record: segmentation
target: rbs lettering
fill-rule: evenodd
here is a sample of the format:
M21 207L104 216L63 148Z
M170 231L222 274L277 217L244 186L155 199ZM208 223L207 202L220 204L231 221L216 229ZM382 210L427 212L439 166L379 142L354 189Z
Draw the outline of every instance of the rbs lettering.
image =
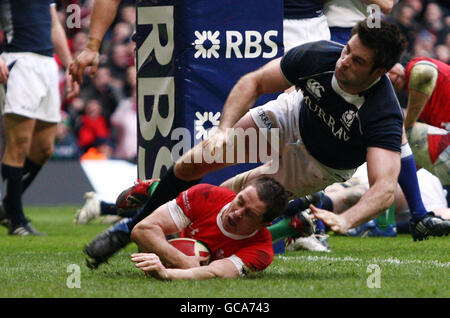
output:
M278 52L278 45L274 40L278 35L278 31L274 30L270 30L262 34L258 31L248 30L243 33L229 30L225 32L225 58L256 58L260 57L268 59L275 57ZM219 58L221 54L219 54L221 45L220 32L218 31L195 31L196 40L193 42L196 52L193 57L197 58L201 57L204 58Z

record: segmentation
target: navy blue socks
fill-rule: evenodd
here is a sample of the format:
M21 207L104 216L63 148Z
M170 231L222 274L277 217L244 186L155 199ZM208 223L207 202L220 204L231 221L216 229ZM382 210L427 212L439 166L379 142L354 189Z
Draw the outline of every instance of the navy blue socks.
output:
M24 225L28 222L25 217L23 211L22 200L21 196L23 191L22 185L23 169L22 167L14 167L4 164L1 165L1 170L3 181L3 192L4 190L3 204L6 212L11 221L12 228L14 228L20 225Z
M22 185L22 189L23 193L28 188L39 172L41 170L42 166L31 161L30 159L26 158L25 163L23 169Z
M404 194L409 207L410 211L413 221L416 221L428 213L424 205L421 196L420 190L417 177L417 170L415 161L410 147L408 143L401 146L401 169L399 177L398 182Z

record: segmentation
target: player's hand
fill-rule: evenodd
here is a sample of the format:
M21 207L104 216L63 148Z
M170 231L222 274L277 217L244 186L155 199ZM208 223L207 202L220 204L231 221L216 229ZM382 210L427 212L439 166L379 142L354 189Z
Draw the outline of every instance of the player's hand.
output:
M79 95L80 87L78 83L74 81L71 75L70 76L69 68L67 68L65 74L66 87L67 93L66 98L69 99L70 99Z
M200 265L200 256L186 256L184 259L183 264L183 268L190 268L199 267Z
M99 62L99 52L86 47L74 60L69 66L69 71L74 81L81 85L83 82L83 74L86 68L90 66L89 77L93 77L98 68Z
M204 154L205 156L209 156L209 158L216 158L217 155L218 156L222 156L221 158L217 158L222 160L225 153L227 143L229 142L229 138L227 130L219 128L218 128L214 135L213 135L206 140L204 146Z
M9 75L9 71L8 67L2 58L0 58L0 82L4 84L6 84Z
M346 234L347 232L350 228L348 223L346 219L341 215L336 214L332 212L322 209L320 209L311 204L310 208L316 218L322 220L325 224L329 226L332 231L339 234Z
M165 280L169 278L167 270L157 255L153 253L136 253L131 255L131 259L136 265L136 267L141 269L146 275L150 275L156 278Z

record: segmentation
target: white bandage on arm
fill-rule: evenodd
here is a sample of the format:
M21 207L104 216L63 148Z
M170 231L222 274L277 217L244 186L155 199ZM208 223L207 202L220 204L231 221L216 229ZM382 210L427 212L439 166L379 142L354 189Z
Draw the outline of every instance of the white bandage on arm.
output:
M412 89L424 94L430 97L434 90L438 76L438 71L437 67L434 63L427 61L420 61L412 67L410 74L409 83L409 89Z
M179 231L180 231L187 227L191 222L191 221L184 213L180 206L177 203L175 198L167 203L168 205L169 212L171 216Z
M226 259L230 260L233 264L234 264L239 273L240 278L241 277L244 277L248 271L245 264L242 260L242 259L237 256L237 255L234 254Z

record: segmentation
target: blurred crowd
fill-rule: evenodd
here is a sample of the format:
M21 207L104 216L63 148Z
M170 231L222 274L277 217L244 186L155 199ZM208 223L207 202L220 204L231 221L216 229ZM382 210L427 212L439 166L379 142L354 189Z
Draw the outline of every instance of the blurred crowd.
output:
M136 79L136 71L134 63L134 56L135 44L131 38L135 28L136 16L135 1L122 1L118 14L113 24L106 34L102 44L99 68L92 78L87 72L84 76L79 96L75 98L63 100L61 109L63 121L58 125L53 160L68 159L93 159L104 158L121 159L135 162L137 151ZM74 58L80 53L87 43L93 0L62 0L56 1L59 15L63 26L65 26L70 48ZM64 71L61 66L61 90L63 90Z
M406 60L417 56L436 58L448 64L450 61L450 4L448 0L444 1L414 0L400 0L394 7L388 19L397 24L408 41L407 53L404 58Z
M102 44L99 69L92 78L85 74L79 97L69 100L63 100L62 109L63 122L59 123L53 160L87 158L110 158L127 160L135 162L137 151L136 79L136 72L134 62L134 54L135 44L132 40L136 19L135 1L123 0L115 21L107 33ZM450 63L450 8L445 5L449 1L407 0L400 0L394 7L391 14L387 18L396 23L407 38L409 44L404 62L415 56L424 56L436 58L446 63ZM93 0L56 0L60 17L66 29L72 54L75 58L86 45ZM76 12L72 5L78 5L80 16L79 21L75 20L72 14ZM61 66L61 91L63 88L64 71ZM76 27L66 21L79 22Z

